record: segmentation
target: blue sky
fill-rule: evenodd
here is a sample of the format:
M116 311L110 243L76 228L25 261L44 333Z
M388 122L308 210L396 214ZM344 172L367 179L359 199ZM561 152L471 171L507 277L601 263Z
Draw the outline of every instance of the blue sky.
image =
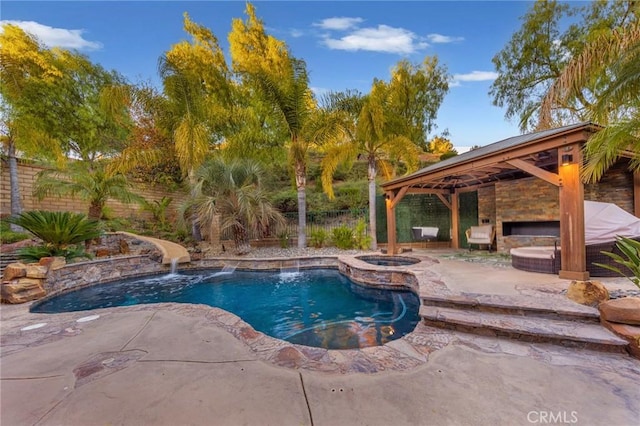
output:
M491 59L520 27L522 18L532 2L514 1L253 1L258 16L263 20L269 33L286 42L294 55L306 61L314 91L356 89L367 94L374 78L389 80L391 68L402 58L418 64L427 56L437 55L453 77L450 90L438 114L437 127L431 136L448 129L452 141L461 152L471 145L484 145L519 134L517 123L506 122L503 109L493 106L488 90L496 74ZM39 2L2 0L2 21L13 21L38 37L45 44L77 49L105 68L117 70L133 82L150 81L157 84L157 59L174 44L188 37L182 28L183 13L188 12L192 20L211 29L228 53L227 37L233 18L244 18L245 1L61 1Z

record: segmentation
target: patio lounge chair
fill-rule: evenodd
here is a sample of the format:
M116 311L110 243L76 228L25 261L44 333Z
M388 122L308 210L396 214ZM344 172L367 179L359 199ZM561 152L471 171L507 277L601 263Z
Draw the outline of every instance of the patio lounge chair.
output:
M489 251L491 251L496 234L495 229L493 225L482 225L480 226L473 226L465 231L467 242L469 246L470 251L473 244L480 245L487 245Z

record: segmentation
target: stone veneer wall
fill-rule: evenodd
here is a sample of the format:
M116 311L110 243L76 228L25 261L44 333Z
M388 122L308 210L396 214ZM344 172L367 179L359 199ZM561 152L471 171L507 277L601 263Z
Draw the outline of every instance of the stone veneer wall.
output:
M88 286L93 284L112 281L142 275L169 272L170 266L164 265L154 256L139 255L125 257L101 259L92 261L69 264L59 269L50 271L44 285L47 295L67 290Z
M495 186L489 186L487 187L482 187L478 189L478 224L488 223L491 224L496 224L496 190Z
M634 215L633 184L633 174L628 170L629 164L629 160L624 160L617 163L609 169L599 182L585 185L584 192L585 200L613 203L630 213Z
M68 211L87 214L88 210L88 203L71 197L48 197L40 201L32 196L37 174L46 168L19 161L18 166L18 179L23 211L39 210L60 211ZM143 197L148 201L161 200L163 196L168 196L174 199L170 207L171 214L175 214L175 210L180 203L186 199L187 193L171 193L161 187L155 187L136 182L133 186L133 192ZM108 200L107 205L111 210L114 217L125 218L133 217L151 219L150 213L142 211L137 203L124 204L114 200ZM0 216L10 215L10 192L9 171L7 165L3 160L0 172Z
M496 223L496 235L498 251L509 252L510 248L528 245L531 241L524 241L520 245L517 239L509 238L505 239L502 233L502 222L525 221L559 221L559 193L557 187L538 178L531 177L511 181L497 182L495 186Z

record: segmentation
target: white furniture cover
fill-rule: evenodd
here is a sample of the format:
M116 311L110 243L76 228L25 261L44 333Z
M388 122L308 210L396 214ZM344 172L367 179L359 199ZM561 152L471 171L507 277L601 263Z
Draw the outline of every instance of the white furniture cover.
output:
M632 237L640 236L640 218L631 214L614 204L608 203L589 201L584 201L584 208L585 230L585 243L588 245L604 243L614 241L617 236Z

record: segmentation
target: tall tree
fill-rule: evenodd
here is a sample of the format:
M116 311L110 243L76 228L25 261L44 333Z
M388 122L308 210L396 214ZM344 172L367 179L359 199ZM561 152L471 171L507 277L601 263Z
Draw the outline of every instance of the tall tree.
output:
M600 95L595 101L588 118L596 122L609 123L607 127L590 138L585 147L587 162L583 170L584 177L588 180L597 181L609 167L623 155L631 158L630 166L632 170L640 171L640 66L640 5L636 5L635 14L636 20L611 32L603 32L589 42L580 54L573 58L553 84L543 100L541 118L542 124L547 124L553 107L579 95L585 86L594 82L602 87ZM616 118L612 120L612 112L616 113Z
M437 57L427 57L421 66L413 65L406 61L400 61L394 69L389 84L379 80L374 81L370 94L361 100L350 97L338 104L353 115L354 110L353 106L358 105L356 126L353 134L346 132L343 139L327 148L322 164L322 187L329 197L333 198L332 182L335 172L340 164L352 161L359 156L365 156L368 165L367 170L369 201L369 223L372 239L372 249L377 249L376 206L376 179L380 170L385 180L392 177L399 162L403 163L407 172L417 169L419 155L426 143L427 135L433 128L439 107L448 89L448 78L446 69L438 64Z
M536 2L523 18L523 24L503 49L494 56L492 60L499 75L492 85L490 91L495 106L506 107L506 119L517 118L522 131L532 130L540 128L539 116L542 99L553 83L561 74L567 63L581 52L590 40L637 19L632 9L637 2L625 0L606 1L602 0L581 4L562 3L558 1L541 0ZM543 125L553 127L587 119L596 99L601 95L603 79L597 83L593 81L587 83L573 96L555 104L548 119Z
M55 64L54 53L47 49L34 37L13 24L3 24L0 36L0 88L1 106L0 141L7 156L10 181L11 214L15 216L21 213L20 192L18 182L17 151L48 156L53 153L59 153L53 140L41 131L42 126L38 115L33 113L32 106L41 101L37 88L51 86L62 77L62 73Z
M262 21L257 18L254 6L247 2L246 12L247 18L246 22L239 19L234 20L229 38L233 69L239 74L243 82L258 91L272 108L272 114L279 120L288 136L287 147L295 178L298 197L298 247L306 247L306 188L307 164L309 149L315 144L325 143L328 139L336 137L340 130L332 127L327 116L317 116L317 108L309 86L306 64L301 60L291 56L285 44L274 37L266 34Z
M159 69L163 82L164 93L167 99L164 124L169 130L174 142L174 149L180 167L193 189L196 183L195 171L204 161L213 148L220 142L227 115L226 105L228 100L229 74L224 55L214 34L208 29L191 21L185 12L184 19L184 29L191 37L191 42L183 41L175 45L160 58ZM194 221L192 225L192 235L197 240L201 239L198 224Z

